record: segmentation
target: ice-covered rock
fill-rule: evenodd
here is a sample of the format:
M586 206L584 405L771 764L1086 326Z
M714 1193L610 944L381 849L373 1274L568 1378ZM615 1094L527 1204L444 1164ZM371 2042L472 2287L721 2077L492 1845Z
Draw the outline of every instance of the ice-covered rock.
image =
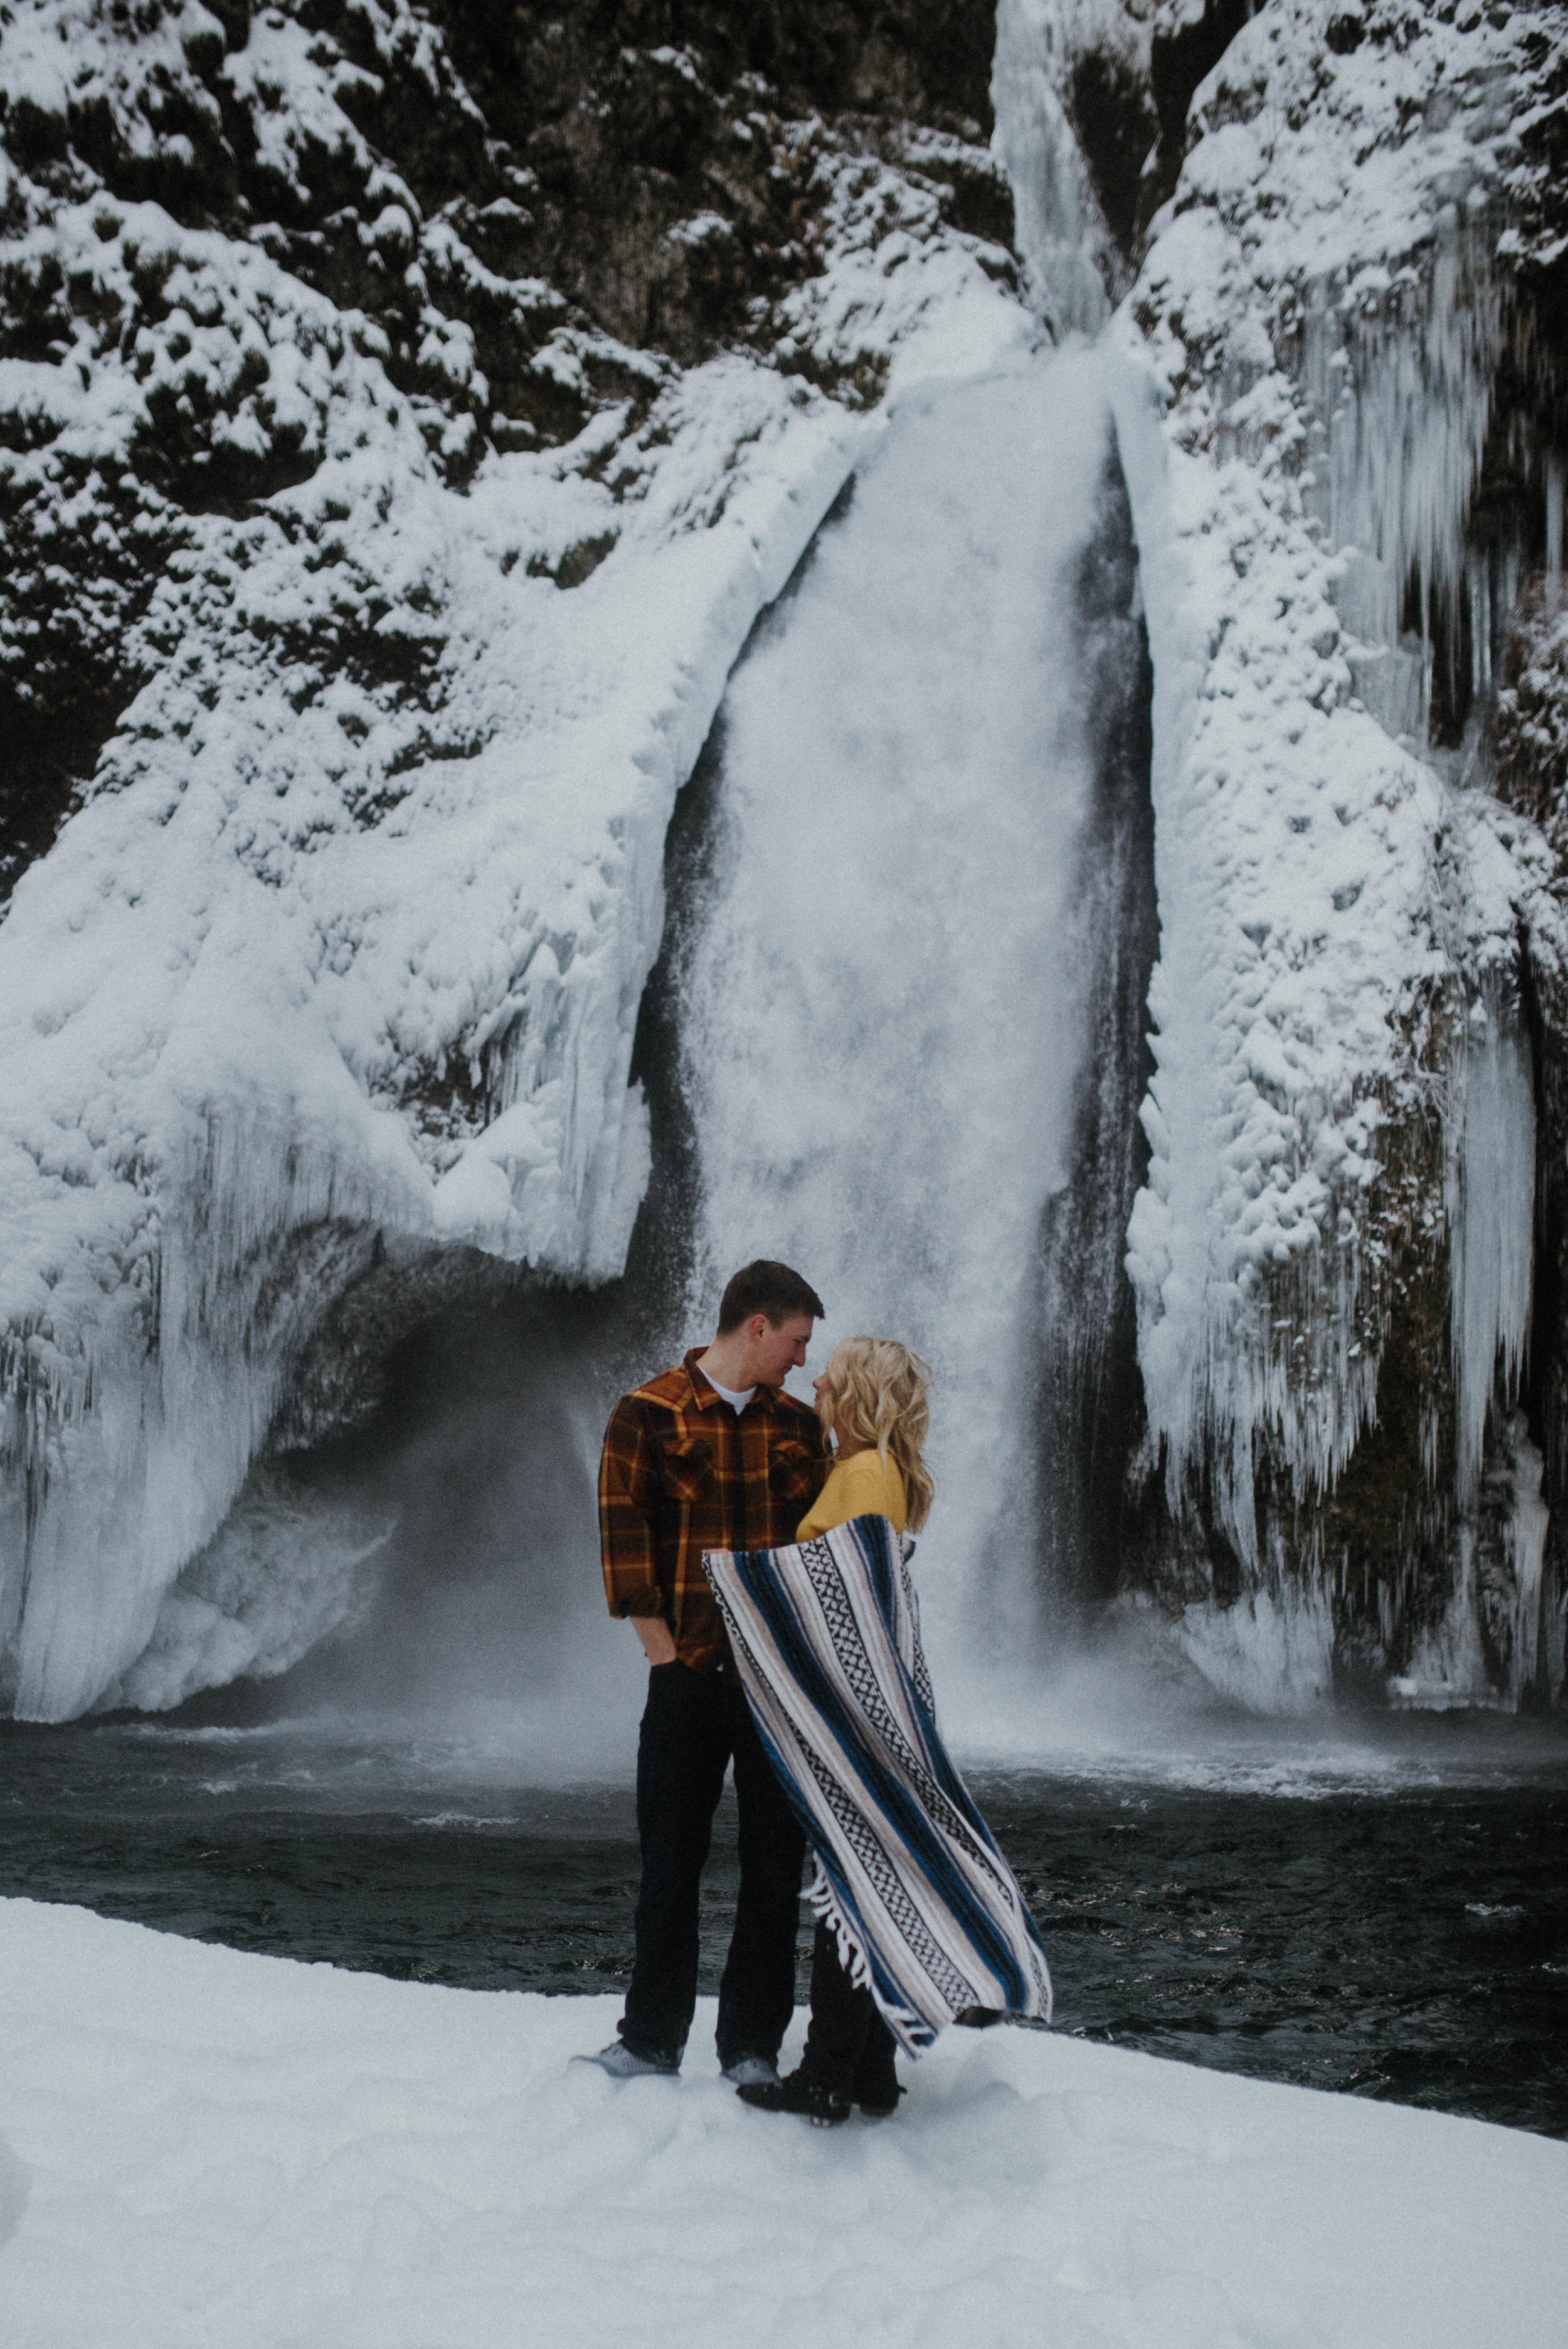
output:
M1078 1090L1069 1184L1044 1211L1047 1420L1096 1453L1047 1531L1081 1587L1089 1488L1117 1572L1181 1653L1244 1702L1307 1703L1350 1673L1409 1702L1554 1697L1563 1686L1568 1441L1568 945L1562 613L1565 54L1557 10L1301 0L1010 0L986 6L903 11L896 36L863 11L677 12L653 44L637 11L475 14L449 0L287 0L277 7L14 0L0 13L0 707L11 755L0 789L0 1688L25 1713L64 1713L110 1693L160 1703L226 1671L278 1670L342 1611L373 1525L346 1508L305 1577L283 1559L294 1502L263 1470L224 1526L249 1465L284 1426L318 1434L353 1404L332 1333L397 1329L489 1263L591 1284L620 1268L650 1164L632 1035L661 931L664 832L739 647L904 388L1009 364L1037 332L1016 295L1010 172L1029 303L1057 331L1110 324L1108 367L1141 585L1104 639L1153 691L1150 801L1141 802L1142 705L1093 755L1107 857L1079 908L1114 1064ZM1113 1528L1106 1416L1147 1431L1133 1506ZM1150 950L1150 823L1160 932L1147 1097L1137 1006Z
M1194 97L1182 171L1113 333L1124 360L1117 420L1140 548L1154 678L1153 788L1161 947L1150 993L1156 1071L1143 1112L1151 1164L1129 1230L1150 1455L1164 1496L1130 1568L1162 1589L1220 1683L1267 1697L1267 1655L1279 1657L1277 1698L1329 1675L1289 1661L1301 1645L1221 1622L1196 1639L1192 1609L1244 1609L1254 1627L1312 1616L1338 1667L1396 1668L1465 1581L1486 1437L1517 1393L1532 1302L1536 1176L1535 1061L1529 1030L1559 988L1566 931L1561 874L1539 832L1480 789L1493 660L1529 542L1477 551L1470 506L1491 445L1501 367L1531 333L1519 231L1540 174L1520 129L1562 65L1562 24L1553 12L1330 7L1319 0L1272 0L1236 36ZM1545 1647L1563 1648L1561 1599L1533 1568L1518 1589ZM1555 460L1529 416L1514 430L1522 478L1547 490ZM1506 1686L1510 1669L1494 1639L1474 1685ZM1485 1625L1475 1599L1461 1605L1480 1658Z
M5 1403L1 1625L7 1694L21 1714L56 1718L91 1704L153 1643L135 1695L189 1685L189 1650L222 1670L278 1668L332 1607L257 1608L241 1541L209 1592L164 1593L220 1526L320 1318L388 1237L499 1257L589 1283L618 1272L648 1169L645 1112L628 1073L638 1004L661 931L663 834L732 661L864 446L877 398L926 374L982 369L1034 331L1008 288L1009 254L956 221L1006 197L975 139L931 123L915 143L780 113L779 92L733 55L715 79L652 50L612 65L631 164L662 153L659 105L697 108L677 137L733 157L716 178L727 209L649 222L616 263L572 244L593 204L556 215L539 180L572 90L502 144L459 70L463 25L392 0L213 14L182 0L127 18L90 0L24 0L0 34L5 113L3 494L15 564L0 605L0 657L18 722L15 883L0 929L0 1316ZM519 261L567 252L608 315L635 284L676 322L634 348ZM648 162L645 186L677 211L686 182ZM703 272L733 245L722 285Z

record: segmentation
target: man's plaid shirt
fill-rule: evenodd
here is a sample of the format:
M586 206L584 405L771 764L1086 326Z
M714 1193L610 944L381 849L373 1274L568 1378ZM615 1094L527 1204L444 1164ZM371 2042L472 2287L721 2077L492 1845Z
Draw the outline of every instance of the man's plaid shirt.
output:
M728 1661L728 1643L701 1563L704 1549L754 1549L788 1544L822 1485L830 1460L827 1439L813 1411L779 1389L759 1385L738 1415L696 1367L703 1348L689 1350L683 1362L622 1399L611 1417L604 1440L599 1486L603 1566L610 1611L615 1617L661 1615L674 1632L678 1660L700 1672L719 1669Z

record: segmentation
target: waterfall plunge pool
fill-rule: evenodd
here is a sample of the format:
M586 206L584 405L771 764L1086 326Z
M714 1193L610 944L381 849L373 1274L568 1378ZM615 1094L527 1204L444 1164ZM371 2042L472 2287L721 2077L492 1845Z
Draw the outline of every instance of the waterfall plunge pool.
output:
M1052 1959L1061 2031L1268 2079L1387 2098L1568 2137L1568 1745L1529 1723L1444 1718L1328 1736L1320 1729L1227 1723L1136 1752L1062 1751L1030 1767L970 1761L972 1780L1037 1909ZM604 1764L627 1774L544 1785L539 1747L503 1707L478 1712L460 1728L333 1715L243 1729L108 1723L0 1729L0 1894L79 1903L99 1913L237 1948L459 1986L591 1993L619 1989L629 1970L637 1859L630 1769L635 1706L602 1715ZM735 1889L734 1811L726 1794L705 1889L701 1989L717 1989Z

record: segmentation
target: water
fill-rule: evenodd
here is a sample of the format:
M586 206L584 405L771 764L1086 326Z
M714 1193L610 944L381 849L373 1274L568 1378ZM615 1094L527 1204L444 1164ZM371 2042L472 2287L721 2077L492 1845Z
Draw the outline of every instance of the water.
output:
M1060 2030L1268 2079L1351 2091L1568 2137L1568 1749L1516 1723L1480 1732L1429 1722L1394 1724L1359 1740L1236 1727L1125 1751L1061 1752L1033 1766L973 1764L970 1775L1035 1908L1052 1959ZM0 1730L0 1893L82 1902L104 1914L241 1948L470 1988L575 1992L617 1990L628 1976L637 1863L632 1791L624 1778L541 1785L536 1744L521 1744L497 1712L454 1733L329 1720L238 1731L122 1724ZM704 1894L701 1989L716 1991L735 1887L734 1816L727 1795ZM604 1723L610 1761L628 1762L634 1713L617 1705Z
M898 1336L933 1361L933 1447L944 1492L923 1578L934 1657L954 1668L974 1638L983 1588L989 1639L1032 1607L1038 1252L1046 1201L1067 1182L1073 1091L1084 1040L1075 881L1094 767L1079 607L1081 567L1113 507L1109 421L1098 360L1071 352L1006 378L933 389L904 404L841 513L820 535L795 590L762 627L730 681L721 715L717 838L679 979L682 1067L698 1162L697 1275L688 1319L700 1328L734 1266L759 1254L795 1263L826 1300L823 1347L858 1330Z

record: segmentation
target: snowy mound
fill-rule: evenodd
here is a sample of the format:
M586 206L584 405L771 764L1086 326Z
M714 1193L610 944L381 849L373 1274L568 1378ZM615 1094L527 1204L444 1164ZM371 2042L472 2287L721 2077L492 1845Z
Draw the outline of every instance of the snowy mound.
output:
M6 1694L24 1716L61 1717L98 1699L147 1646L172 1578L219 1526L284 1397L291 1366L341 1289L387 1246L466 1247L586 1282L618 1272L648 1170L645 1112L628 1074L636 1010L661 933L663 835L736 655L866 444L874 400L924 375L983 370L1035 331L1006 287L1007 254L945 222L958 160L984 181L986 159L935 130L911 136L901 169L810 122L781 124L756 75L715 98L684 51L624 52L615 70L632 152L647 106L689 107L722 155L735 222L711 210L678 220L638 265L690 341L713 254L778 234L767 205L803 232L740 318L754 338L686 367L609 336L517 261L546 247L542 182L490 133L436 21L397 0L334 9L150 7L130 23L87 0L23 0L3 26L5 499L22 563L0 610L0 654L25 730L65 723L84 675L108 707L135 690L57 843L22 872L0 926L1 1631ZM163 1625L157 1702L248 1664L277 1668L323 1626L296 1622L274 1651L190 1599Z
M0 1973L9 2026L0 2064L0 2287L14 2349L113 2341L128 2348L480 2349L525 2338L562 2349L648 2343L919 2344L925 2349L996 2349L1044 2341L1081 2349L1239 2349L1257 2342L1364 2349L1554 2349L1568 2323L1568 2265L1562 2223L1568 2147L1487 2125L1238 2079L1047 2034L953 2033L917 2067L896 2120L828 2132L746 2110L717 2077L705 2001L683 2079L616 2086L566 2062L612 2034L617 2001L457 1992L211 1949L64 1908L0 1903Z

